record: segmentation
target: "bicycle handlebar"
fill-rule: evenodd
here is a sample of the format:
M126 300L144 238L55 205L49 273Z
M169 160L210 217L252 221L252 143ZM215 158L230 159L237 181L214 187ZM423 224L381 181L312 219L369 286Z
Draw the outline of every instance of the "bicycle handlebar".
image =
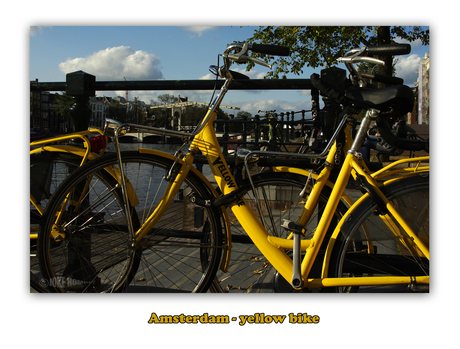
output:
M248 48L254 52L279 56L289 56L290 52L290 48L288 47L276 45L258 44L253 43Z
M380 55L402 55L411 53L411 48L410 44L386 44L388 45L370 46L366 46L352 49L345 54L346 57L353 56Z
M254 57L248 55L248 51L251 50L256 53L271 54L269 55L288 56L290 53L290 49L287 47L276 45L257 44L241 43L234 43L229 45L222 56L226 59L241 63L249 61L257 64L271 68L271 65L264 61Z
M370 47L365 46L360 48L355 48L347 52L344 57L337 58L337 61L345 64L350 73L353 84L365 87L366 85L362 78L367 78L379 82L391 85L400 85L404 83L403 79L386 75L377 74L361 73L354 68L353 64L365 62L366 63L381 65L385 65L385 62L379 59L373 57L369 57L369 55L401 55L411 53L411 48L410 44L390 44L388 45L382 45Z
M386 45L382 45L371 47L367 47L367 50L366 50L369 55L402 55L409 54L411 51L411 45L409 44L390 44Z

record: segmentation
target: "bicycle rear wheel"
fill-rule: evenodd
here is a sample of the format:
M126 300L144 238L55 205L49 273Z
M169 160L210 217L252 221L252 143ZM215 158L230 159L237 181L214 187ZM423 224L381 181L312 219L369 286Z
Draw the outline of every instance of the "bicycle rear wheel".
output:
M106 154L78 170L52 199L53 206L45 211L45 223L41 226L39 246L42 246L39 256L42 267L50 283L57 279L69 279L70 257L74 253L71 240L85 234L82 238L86 253L78 253L86 265L86 269L91 271L93 285L95 280L98 285L85 288L87 291L162 292L205 292L212 281L219 265L222 252L222 234L219 211L215 208L195 206L190 199L194 195L207 200L213 195L195 174L189 173L177 197L155 227L136 245L128 231L128 222L124 212L120 185L106 169L119 167L116 154ZM124 152L122 156L125 174L132 188L129 193L131 198L136 192L138 203L133 198L129 204L137 206L132 209L134 230L138 229L155 209L167 187L167 182L163 179L173 164L172 160L158 156L136 152ZM87 186L88 190L85 196L86 203L77 216L70 214L62 218L57 227L54 223L55 218L67 195L83 184ZM50 238L55 230L65 231L65 240L57 242ZM59 291L72 291L61 283L58 288ZM78 284L80 280L75 281L73 276L70 281Z
M390 214L385 216L379 215L377 206L369 196L351 213L353 218L343 226L333 249L329 271L329 277L350 277L357 278L365 276L429 276L429 261L413 243L409 237ZM426 173L419 176L404 178L392 183L382 190L386 196L395 207L406 222L427 247L429 243L429 175ZM389 285L330 288L337 292L397 292L428 291L428 285Z
M30 155L30 193L31 197L30 210L30 287L39 292L47 292L40 282L42 278L37 257L37 236L41 215L51 197L58 187L74 170L80 166L82 158L76 155L62 152L41 151ZM38 210L32 203L32 199L39 208Z

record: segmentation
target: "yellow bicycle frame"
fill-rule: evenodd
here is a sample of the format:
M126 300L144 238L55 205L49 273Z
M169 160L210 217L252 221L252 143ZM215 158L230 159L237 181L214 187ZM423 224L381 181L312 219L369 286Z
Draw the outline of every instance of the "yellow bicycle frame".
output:
M397 174L409 175L429 170L427 166L419 166L415 168L390 170L400 164L408 162L420 163L429 159L429 157L407 159L388 166L372 175L368 174L368 169L355 155L347 154L340 174L335 184L328 181L328 177L332 166L326 166L320 174L312 176L316 183L307 201L301 221L307 222L323 187L327 185L333 189L320 222L313 237L309 240L302 240L300 249L306 252L301 264L301 274L306 287L401 284L407 284L413 282L413 277L374 277L346 278L327 278L327 269L333 245L345 218L338 225L329 243L323 265L323 274L321 279L308 279L309 274L336 209L340 200L344 198L348 204L352 205L352 200L343 193L351 173L357 173L365 177L385 203L389 211L413 239L415 244L425 257L429 258L428 248L410 229L398 213L381 192L376 180ZM145 235L159 220L178 192L189 170L196 171L192 166L195 154L201 152L205 155L213 173L217 184L223 195L228 195L238 188L236 182L229 169L221 150L212 125L217 114L205 116L206 123L194 138L186 155L179 161L180 169L177 175L168 186L156 209L135 234L135 238L138 243ZM289 238L285 239L270 236L258 218L248 206L245 200L241 198L230 205L231 210L253 242L278 272L287 280L291 279L293 271L293 262L284 249L292 249L293 240ZM282 167L275 167L274 171L289 171L309 176L310 172L306 170ZM332 164L336 149L335 144L327 155L326 164ZM429 283L429 276L417 277L417 283ZM365 196L351 206L345 217L363 200ZM139 152L152 152L141 148ZM348 143L352 136L347 136ZM171 158L170 154L162 154ZM211 189L209 182L205 181Z
M315 183L307 199L299 223L304 224L309 221L325 185L332 189L321 219L311 239L301 239L300 248L304 253L300 269L304 287L358 286L366 285L409 284L415 281L415 277L363 277L333 278L328 275L329 264L334 244L339 235L344 223L369 194L365 194L354 203L344 192L350 175L363 177L383 202L391 215L380 216L392 226L396 226L395 221L402 227L413 241L414 252L429 259L428 244L413 232L382 192L381 188L398 179L429 171L429 167L421 164L429 161L429 157L406 159L395 162L372 174L360 157L353 153L347 153L336 182L332 183L329 179L337 149L335 142L329 150L324 166L320 173L284 166L276 166L271 169L277 172L289 172L303 175L312 178ZM147 153L163 157L175 162L179 169L169 182L160 201L154 211L137 231L132 231L133 227L128 227L134 235L135 242L139 243L161 218L178 193L188 173L192 171L210 191L216 199L220 196L217 191L205 177L193 167L195 154L201 153L205 155L222 195L231 195L238 187L220 148L213 126L217 109L232 79L230 71L219 70L220 78L225 73L226 82L221 90L221 94L206 115L194 134L187 154L181 159L166 153L148 149L138 149L142 153ZM243 197L233 201L229 206L238 221L260 251L280 274L289 282L293 274L293 260L285 251L292 249L294 244L292 237L282 238L271 236ZM345 201L350 207L336 227L328 243L322 266L322 274L320 278L308 278L333 217L341 200ZM66 152L82 156L82 164L93 158L87 138L82 136L86 149L68 146L51 145L31 151L31 154L42 150ZM122 159L119 158L120 169L112 168L106 170L120 182L126 199L124 203L130 202L132 206L137 205L134 191L123 174ZM226 249L222 269L226 271L231 249L230 225L225 208L220 208L223 217L226 240L222 248ZM349 129L351 125L346 125L344 150L350 149L352 141ZM48 143L78 137L78 133L43 141ZM417 276L416 283L429 283L429 276ZM417 164L415 168L398 168L400 164L413 163ZM32 142L30 146L43 146L42 141ZM127 125L122 125L116 131L116 136ZM180 136L192 138L184 133L176 132ZM130 213L126 203L125 207L128 218ZM61 233L55 232L53 238ZM91 131L83 131L87 135ZM400 234L395 228L395 234Z

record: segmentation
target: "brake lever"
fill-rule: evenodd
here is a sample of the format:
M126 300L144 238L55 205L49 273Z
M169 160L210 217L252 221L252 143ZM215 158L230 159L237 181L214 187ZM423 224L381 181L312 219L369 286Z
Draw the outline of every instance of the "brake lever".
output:
M359 63L364 62L368 63L381 65L385 65L385 62L379 59L371 57L353 56L351 57L343 57L337 58L338 63L339 62L352 64L355 63Z
M238 62L243 62L250 61L263 66L270 68L273 66L264 61L260 59L254 57L246 56L248 55L243 55L241 56L240 57L240 61Z
M238 62L241 58L243 56L247 56L249 45L248 43L244 43L242 47L240 45L242 44L237 44L231 45L227 48L222 56L225 58L228 58ZM240 48L239 52L231 54L227 53L237 48Z
M359 56L364 53L367 49L367 47L365 46L359 48L355 48L349 51L344 55L347 57L354 57Z
M250 61L255 63L266 67L271 68L272 66L266 62L257 58L252 57L242 54L238 54L240 53L236 54L230 54L224 55L224 57L236 62L241 63L245 62Z
M255 63L266 67L271 68L272 66L266 62L257 58L251 57L247 55L248 50L249 48L249 44L244 42L243 47L242 47L235 45L229 47L226 51L228 51L237 47L241 48L241 49L238 53L228 54L230 53L225 53L222 55L223 57L239 63L250 61Z

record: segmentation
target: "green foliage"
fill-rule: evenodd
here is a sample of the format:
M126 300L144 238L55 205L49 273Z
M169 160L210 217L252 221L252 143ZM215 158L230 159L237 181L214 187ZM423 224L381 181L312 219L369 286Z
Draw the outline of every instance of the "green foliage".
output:
M185 108L185 109L182 114L182 119L181 124L184 126L192 126L197 125L200 120L206 115L208 108L205 106L192 106Z
M240 111L238 112L236 117L239 118L245 118L249 119L253 116L252 115L250 112L244 111Z
M173 95L167 94L161 94L163 95L159 95L157 98L159 102L159 105L163 105L170 104L177 102L177 98Z
M114 119L122 123L128 122L128 119L126 110L126 106L121 104L119 101L114 101L109 105L108 110L108 117L112 119Z
M366 26L269 26L265 27L259 27L247 41L265 44L275 44L290 47L291 53L289 57L274 57L253 53L254 57L262 57L275 67L266 76L270 78L286 78L286 74L291 73L298 75L302 74L305 65L312 68L323 67L328 67L336 63L336 59L342 56L349 50L364 44L373 45L389 43L396 38L401 38L411 42L420 38L423 45L429 45L429 30L423 30L419 27L404 27L400 26L392 27ZM249 63L246 70L250 70L254 65Z
M181 122L181 126L194 126L198 124L201 119L205 116L208 110L208 106L204 105L193 105L187 106L182 108ZM156 108L150 114L155 116L154 120L153 125L157 127L165 127L171 124L171 108ZM166 105L178 102L177 97L167 94L163 94L159 96L158 95L157 100L151 100L150 106ZM225 113L219 108L217 112L217 118L223 119L225 117ZM177 123L177 120L174 121Z
M74 98L64 93L62 94L55 94L54 97L54 105L57 113L64 116L65 117L70 117L70 110L74 103Z

